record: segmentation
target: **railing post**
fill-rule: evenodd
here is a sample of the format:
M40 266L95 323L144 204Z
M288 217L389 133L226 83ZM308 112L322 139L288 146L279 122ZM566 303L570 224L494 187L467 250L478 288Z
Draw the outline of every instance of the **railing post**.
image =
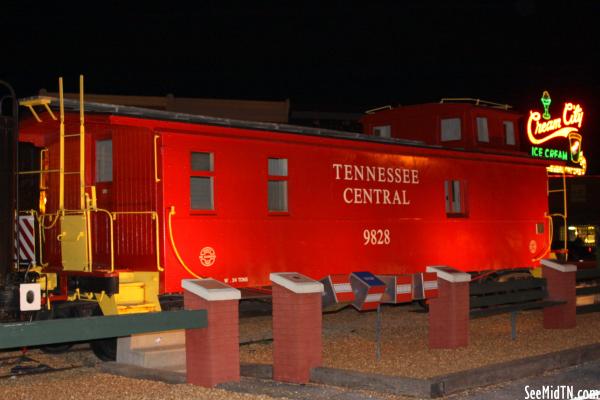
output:
M184 279L181 284L184 291L184 308L188 310L207 309L208 326L204 329L186 329L186 355L187 383L208 387L213 387L220 383L236 381L240 381L239 332L239 319L238 312L241 295L240 291L214 279Z
M310 378L310 370L322 365L322 302L323 284L300 274L292 272L284 273L271 273L270 278L273 284L273 380L297 383L307 383Z
M576 276L577 266L569 264L561 264L551 260L546 259L542 259L541 262L543 266L542 273L547 282L547 287L549 300L567 301L565 304L544 308L543 315L543 322L544 328L551 329L567 329L576 327Z
M434 298L429 301L429 348L443 348L448 349L468 346L469 340L469 283L471 278L469 274L444 266L428 266L425 272L432 273L437 273L438 281L438 297Z

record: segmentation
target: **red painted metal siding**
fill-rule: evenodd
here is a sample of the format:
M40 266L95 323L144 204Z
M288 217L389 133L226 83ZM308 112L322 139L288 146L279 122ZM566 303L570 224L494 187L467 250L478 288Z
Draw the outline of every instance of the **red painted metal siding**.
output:
M113 186L112 201L114 211L121 212L144 211L156 211L156 186L154 178L153 132L145 128L138 128L113 126L112 130L113 150ZM115 223L115 249L119 267L133 269L154 269L156 264L155 256L154 223L150 215L119 215Z
M465 271L533 266L533 260L548 247L548 234L536 234L536 224L545 222L547 207L545 164L525 157L505 156L271 132L112 116L95 118L88 126L87 185L95 184L95 140L109 138L113 140L113 182L98 184L98 206L114 211L159 211L160 245L165 273L161 275L161 292L179 292L181 279L190 277L176 258L170 244L167 223L168 209L174 205L173 234L181 257L196 274L226 281L235 286L269 285L269 273L275 271L297 271L317 279L326 275L366 270L379 274L403 274L423 271L427 265L447 264ZM148 216L119 216L115 222L116 267L125 269L155 270L154 224ZM195 212L190 209L190 154L195 151L214 153L214 212ZM288 159L288 213L268 213L268 158ZM464 193L465 217L450 216L446 214L445 184L447 180L461 181ZM99 215L94 221L94 260L102 266L108 262L108 233L106 224ZM78 208L78 184L75 176L67 182L66 205ZM78 168L78 143L75 139L67 145L69 154L66 169ZM158 158L160 183L154 181L153 137L160 134ZM58 175L52 175L49 211L57 207ZM214 249L216 259L211 266L201 264L201 251L206 248ZM354 167L375 171L375 179L357 179ZM57 168L57 143L50 143L51 168ZM53 265L61 263L56 245L49 253ZM356 200L365 197L365 190L373 196L369 204L356 204ZM365 232L376 236L375 244L365 244ZM397 204L386 204L385 190L392 201L397 191ZM57 236L49 230L47 237Z
M447 103L439 104L433 103L398 107L364 115L362 119L365 134L372 135L374 126L391 125L392 137L397 138L421 141L428 144L442 145L446 147L456 148L513 152L520 152L520 147L519 143L521 115L514 112L462 103ZM440 142L440 126L441 120L447 118L461 118L461 140L446 142ZM489 143L477 141L476 117L483 117L487 119L489 138ZM506 145L503 121L511 121L514 125L515 145Z
M235 286L268 285L268 273L274 271L297 271L318 279L328 274L367 270L377 273L407 273L423 271L426 265L447 264L463 270L479 270L531 266L533 258L547 248L547 234L536 234L536 223L545 223L544 215L547 210L545 165L522 158L486 156L446 151L270 133L253 132L211 127L197 127L191 134L162 131L163 210L175 205L177 214L173 218L175 241L183 259L197 274L227 281ZM214 212L194 212L190 210L190 155L191 151L214 152ZM418 170L418 184L337 180L335 164ZM289 213L281 216L267 212L267 161L269 157L288 158ZM407 205L347 204L343 194L347 188L386 189L406 197ZM468 218L449 218L445 211L444 182L447 178L467 182ZM180 265L167 244L165 286L166 291L178 291L181 279L190 276ZM390 231L390 244L364 245L364 229ZM202 266L199 253L206 247L213 248L217 257L213 266Z

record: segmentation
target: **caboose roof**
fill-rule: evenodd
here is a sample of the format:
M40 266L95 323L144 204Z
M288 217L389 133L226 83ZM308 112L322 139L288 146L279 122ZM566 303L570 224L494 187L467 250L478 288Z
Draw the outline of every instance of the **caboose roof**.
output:
M345 139L396 143L408 145L425 146L423 141L403 139L390 139L374 137L360 133L340 131L319 128L269 122L262 122L232 119L160 110L131 106L92 102L84 102L85 112L124 116L167 121L172 121L226 127L300 134L315 136L336 137ZM19 100L25 102L40 99L50 100L50 108L58 108L59 99L54 97L40 96L34 96ZM64 106L66 111L79 111L79 101L64 98ZM436 146L426 146L427 147L438 147Z
M340 131L320 128L277 123L240 120L160 110L131 106L92 102L84 102L86 113L92 113L139 118L149 120L156 120L177 122L254 130L297 134L366 142L401 145L414 147L473 153L473 151L453 148L452 149L439 145L426 143L422 141L397 138L387 138L355 132ZM525 160L529 163L536 163L540 161L528 157L526 153L476 152L483 154L507 156ZM54 97L40 96L35 96L22 99L19 101L27 101L43 99L48 100L51 108L58 108L59 99ZM63 99L65 111L79 112L79 100Z

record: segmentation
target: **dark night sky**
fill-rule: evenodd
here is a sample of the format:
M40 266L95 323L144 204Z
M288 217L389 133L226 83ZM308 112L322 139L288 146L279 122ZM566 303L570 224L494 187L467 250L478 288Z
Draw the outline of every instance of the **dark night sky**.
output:
M359 111L387 104L411 104L438 100L443 97L472 97L512 104L521 111L539 107L541 92L548 89L557 103L572 99L586 106L584 150L600 158L600 142L597 138L600 127L600 1L585 1L553 6L551 2L530 0L508 1L408 1L322 2L312 7L303 2L246 2L243 8L224 1L184 3L164 2L159 6L121 1L94 2L78 15L78 8L54 2L41 7L28 2L3 1L0 22L3 32L0 57L0 79L12 83L20 97L34 95L41 87L56 91L58 75L65 76L66 90L76 91L78 74L85 74L87 93L164 95L170 92L179 97L201 97L291 100L293 109ZM593 171L600 172L595 161L588 156Z

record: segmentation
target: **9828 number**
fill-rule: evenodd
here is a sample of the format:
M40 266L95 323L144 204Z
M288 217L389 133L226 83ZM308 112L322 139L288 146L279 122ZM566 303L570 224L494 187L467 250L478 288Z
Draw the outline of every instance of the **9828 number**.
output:
M390 233L390 229L363 229L363 235L364 245L389 245L391 241Z

